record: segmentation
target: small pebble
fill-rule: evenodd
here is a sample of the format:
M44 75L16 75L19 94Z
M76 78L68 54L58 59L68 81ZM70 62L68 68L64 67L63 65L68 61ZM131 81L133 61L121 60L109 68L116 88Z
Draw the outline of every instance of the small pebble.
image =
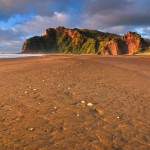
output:
M23 93L27 94L29 92L26 91Z
M75 93L70 93L73 95L75 95Z
M68 87L68 90L70 90L70 87Z
M28 129L31 131L32 131L35 129L33 128Z
M87 106L93 106L93 104L92 103L88 103Z
M82 104L86 103L84 102L86 101L81 101Z
M46 80L41 80L44 82Z
M77 114L77 117L79 117L79 114Z
M102 115L104 114L104 111L101 109L96 108L95 110L97 110L95 111Z
M36 89L32 89L35 91L36 91Z
M121 117L117 116L117 120L118 119Z
M54 107L54 109L57 109L57 107Z

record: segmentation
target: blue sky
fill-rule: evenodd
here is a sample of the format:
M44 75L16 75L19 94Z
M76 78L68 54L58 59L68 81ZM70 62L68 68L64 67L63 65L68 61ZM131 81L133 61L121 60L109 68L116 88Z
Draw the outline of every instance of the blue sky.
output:
M150 38L150 10L149 8L150 4L150 0L0 0L0 53L11 53L20 52L23 42L28 38L34 35L42 35L45 29L51 27L63 26L71 28L84 28L95 29L100 30L106 32L110 32L119 34L123 34L128 31L135 31L142 35L143 37Z

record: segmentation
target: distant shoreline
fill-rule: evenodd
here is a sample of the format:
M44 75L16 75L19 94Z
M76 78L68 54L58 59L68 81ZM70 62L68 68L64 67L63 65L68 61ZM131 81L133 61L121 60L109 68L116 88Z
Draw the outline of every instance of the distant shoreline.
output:
M2 53L4 54L0 54L0 59L13 58L20 58L33 57L37 57L46 56L46 54L6 54Z
M20 54L22 53L18 54L20 53L14 54L16 53L10 54L3 53L1 54L0 55L0 59L9 59L24 58L29 58L33 57L31 58L39 57L54 56L74 56L72 55L76 56L80 55L81 56L90 56L94 55L92 56L107 57L129 57L144 56L150 56L150 54L144 53L132 55L105 55L89 54L68 54L58 53L40 54Z

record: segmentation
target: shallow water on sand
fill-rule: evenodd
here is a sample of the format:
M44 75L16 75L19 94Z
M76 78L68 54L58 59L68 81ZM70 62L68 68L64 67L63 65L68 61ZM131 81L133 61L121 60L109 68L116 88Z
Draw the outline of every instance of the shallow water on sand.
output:
M45 56L45 54L0 54L0 59L9 58L16 58L29 57L41 56Z

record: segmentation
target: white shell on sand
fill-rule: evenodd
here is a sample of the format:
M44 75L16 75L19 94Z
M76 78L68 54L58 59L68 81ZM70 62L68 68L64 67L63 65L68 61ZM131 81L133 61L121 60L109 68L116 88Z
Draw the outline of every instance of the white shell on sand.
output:
M31 131L32 131L35 129L33 128L28 129Z
M84 102L86 101L81 101L82 104L86 103Z
M93 104L92 103L88 103L87 106L93 106Z
M77 117L79 117L79 114L77 114Z

